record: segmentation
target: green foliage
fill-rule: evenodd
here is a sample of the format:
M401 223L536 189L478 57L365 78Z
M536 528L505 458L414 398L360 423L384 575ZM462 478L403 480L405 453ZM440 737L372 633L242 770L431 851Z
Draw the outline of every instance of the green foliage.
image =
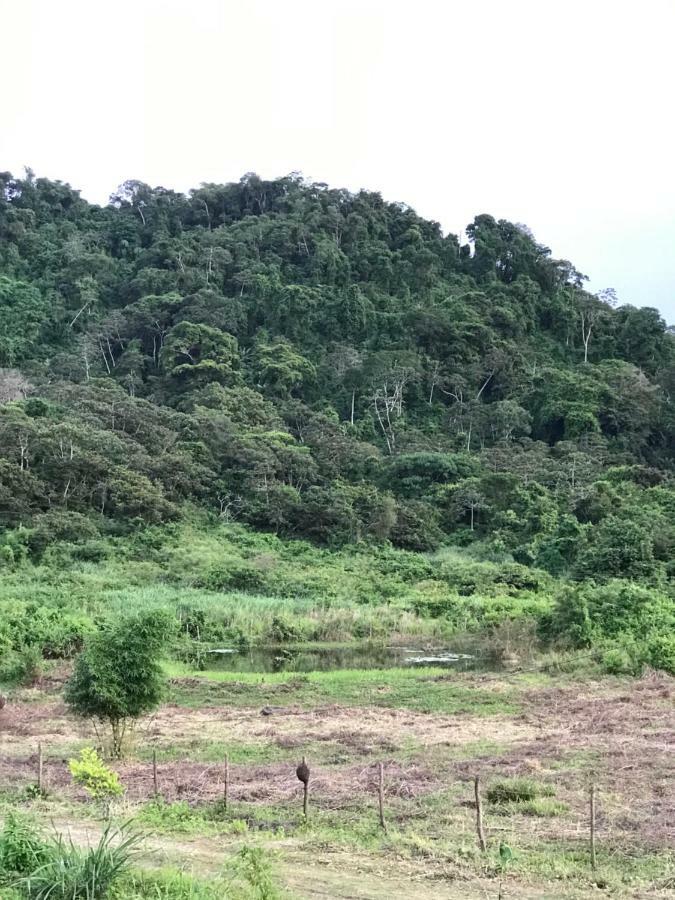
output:
M112 890L111 900L230 900L239 900L240 894L231 889L231 885L220 879L211 878L207 881L203 881L181 871L163 869L159 871L135 871L121 880Z
M131 602L154 580L182 589L247 595L205 602L203 623L186 622L184 636L231 640L386 636L424 616L427 630L494 625L498 620L545 616L551 604L551 583L541 571L579 584L556 592L556 608L540 632L552 642L597 648L615 668L608 643L635 640L629 665L672 667L668 637L675 543L673 472L675 339L656 310L613 306L583 288L584 278L568 261L557 260L522 226L481 214L467 227L467 245L401 204L387 203L374 193L333 190L295 176L268 181L251 174L232 185L205 185L187 195L126 181L103 209L89 204L66 184L2 173L0 183L0 579L12 589L0 594L0 679L29 681L41 657L71 657L110 612L103 598L117 590ZM242 523L260 533L353 551L353 567L299 545L298 556L279 544L224 547L192 572L189 552L162 551L176 525L195 518L203 525ZM94 637L74 676L81 686L88 665L113 682ZM448 554L448 563L393 554L389 544L413 554ZM51 591L28 592L35 567ZM93 588L71 601L73 582ZM651 612L640 589L659 595ZM109 697L99 711L125 707ZM451 547L467 549L464 560L453 559ZM614 580L634 583L622 595Z
M235 870L240 877L252 888L254 897L260 900L278 900L281 896L280 892L276 886L272 867L268 855L262 848L243 846L239 852Z
M11 650L4 652L0 658L0 681L20 684L24 686L32 686L38 682L41 676L43 667L42 654L35 645L27 645L18 650Z
M192 503L231 522L235 517L257 528L330 544L390 541L417 552L488 538L505 553L564 575L659 579L675 544L667 510L636 520L628 547L621 531L654 485L670 496L675 420L668 399L675 356L675 342L655 309L614 308L583 289L583 277L566 261L557 260L523 227L482 214L467 229L474 251L407 208L363 191L355 194L311 184L296 176L269 181L248 174L237 184L205 186L186 196L133 181L122 186L105 209L90 206L65 184L4 174L0 211L0 301L5 327L0 345L0 366L26 366L31 382L18 369L0 369L0 518L3 524L35 526L28 547L36 559L56 540L69 540L84 553L96 553L94 528L172 521ZM594 503L595 486L609 470L641 470L629 493Z
M192 384L196 383L225 382L234 380L238 360L237 343L234 337L210 326L183 321L174 327L169 334L163 347L161 357L163 365L171 377L179 379L188 379Z
M44 842L38 831L27 818L20 816L16 813L10 812L5 819L2 831L0 835L0 885L10 882L35 870L45 860L46 850Z
M3 326L0 342L0 366L12 365L26 358L35 348L36 341L48 310L48 304L37 288L24 282L0 274L0 306L2 310Z
M663 662L668 662L667 642L661 645L662 637L671 635L675 626L675 599L661 591L622 580L614 580L600 586L592 583L564 588L559 594L552 612L541 620L541 632L547 638L572 647L589 647L604 640L615 641L623 636L630 636L633 641L654 642L655 658L659 658L659 647L664 646Z
M102 803L107 806L113 799L122 796L124 792L117 773L106 766L93 748L83 748L80 753L80 758L68 760L69 769L75 783L81 785L93 800Z
M170 616L161 610L128 616L91 637L76 661L74 671L65 689L65 700L73 712L80 716L97 719L110 725L112 736L111 750L113 757L120 757L127 723L157 707L164 693L164 678L161 666L161 658L174 627Z
M87 849L78 848L70 839L66 840L61 834L44 842L40 861L22 876L17 885L27 900L104 900L110 896L110 891L128 872L140 840L138 835L115 829L109 825L103 832L97 844Z

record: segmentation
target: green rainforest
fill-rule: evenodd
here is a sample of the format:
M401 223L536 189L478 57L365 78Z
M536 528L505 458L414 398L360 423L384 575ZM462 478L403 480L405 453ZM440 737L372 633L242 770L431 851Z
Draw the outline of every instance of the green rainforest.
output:
M232 185L204 184L187 195L129 180L103 206L91 205L68 185L27 174L0 179L0 681L79 650L86 635L126 609L171 607L189 639L256 641L386 639L418 633L437 638L469 630L497 636L515 625L545 652L591 657L608 671L634 673L647 666L675 673L675 479L675 336L654 308L625 305L609 289L593 295L572 262L553 258L525 226L479 214L466 228L464 242L402 204L309 182L296 174L268 182L251 173Z

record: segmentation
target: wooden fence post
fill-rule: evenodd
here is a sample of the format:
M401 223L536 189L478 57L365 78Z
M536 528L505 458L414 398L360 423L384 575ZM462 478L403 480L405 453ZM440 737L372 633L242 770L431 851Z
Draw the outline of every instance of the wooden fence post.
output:
M296 768L296 774L298 778L303 784L303 814L306 822L308 815L308 798L309 790L310 770L305 756L303 755L301 764Z
M592 784L590 788L590 802L589 806L590 820L590 854L591 866L594 872L597 866L595 837L596 821L596 789L595 784Z
M378 795L379 817L379 823L381 828L386 832L387 830L384 814L384 766L381 761L378 766Z
M158 784L157 759L157 753L156 748L153 748L152 756L153 778L153 783L154 797L156 801L159 795Z
M481 852L486 852L486 844L483 827L482 803L480 793L480 784L479 777L477 774L474 779L475 806L476 808L476 829Z
M223 792L223 807L226 812L228 805L229 774L229 757L227 752L224 757L224 769Z
M37 776L37 785L39 793L42 794L44 790L43 767L43 752L42 745L40 742L38 745L38 753Z

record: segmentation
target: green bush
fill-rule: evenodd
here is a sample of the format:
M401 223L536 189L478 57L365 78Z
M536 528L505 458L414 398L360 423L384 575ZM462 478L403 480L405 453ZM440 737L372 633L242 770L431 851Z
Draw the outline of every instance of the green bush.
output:
M270 641L274 643L287 643L298 642L303 639L303 634L301 629L288 618L277 615L273 617L268 636Z
M26 686L34 686L39 680L43 671L43 659L39 649L33 645L28 645L17 651L7 650L0 656L0 682L14 683Z
M210 570L203 581L203 586L211 590L220 590L241 591L255 593L265 593L267 586L266 572L244 562L234 562L226 565L217 565Z
M93 748L83 748L80 753L80 758L69 760L69 769L75 783L81 785L93 800L101 803L107 814L111 801L123 795L124 791L117 774L106 766Z
M616 580L600 585L592 583L575 586L569 586L559 591L552 613L541 620L540 632L543 638L574 648L590 647L606 638L613 639L622 634L630 634L637 640L660 634L670 635L675 628L675 601L664 592L623 580Z
M235 865L235 871L246 884L252 889L257 900L276 900L281 896L275 882L273 869L269 859L269 855L262 848L243 846L239 852Z
M10 812L5 819L3 829L0 833L0 884L13 880L17 877L25 875L35 870L44 861L46 850L44 843L39 833L29 820L14 813Z
M616 644L610 646L602 652L601 661L602 668L605 673L613 675L632 675L637 674L638 668L635 655L631 653L627 647Z
M66 687L64 697L71 710L78 715L107 722L111 730L111 754L116 758L122 756L123 742L128 723L155 708L161 700L164 692L165 679L161 664L161 657L175 628L175 619L165 610L155 610L126 617L114 624L110 624L90 639L85 649L77 659L73 673Z
M52 510L36 518L36 524L29 536L27 542L31 554L35 559L40 559L48 546L58 541L70 543L76 543L88 541L99 537L99 531L90 519L80 513L61 510Z
M113 888L109 900L223 900L236 896L231 890L231 885L220 879L209 878L209 882L202 882L181 871L148 871L138 870L120 880Z
M671 675L675 675L675 634L669 633L655 635L649 638L646 644L646 661L653 668L661 670Z

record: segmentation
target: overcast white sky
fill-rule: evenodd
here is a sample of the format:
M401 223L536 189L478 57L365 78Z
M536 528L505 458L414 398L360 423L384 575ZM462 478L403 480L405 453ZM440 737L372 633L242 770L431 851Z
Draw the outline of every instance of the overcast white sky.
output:
M104 202L117 185L129 177L186 191L204 181L233 181L249 170L269 178L296 170L337 187L378 189L389 200L400 200L457 233L481 211L528 224L537 238L591 277L591 288L615 287L621 302L658 306L671 323L675 321L675 52L675 0L340 0L0 0L0 85L0 171L32 167L37 174L70 182L92 201Z

